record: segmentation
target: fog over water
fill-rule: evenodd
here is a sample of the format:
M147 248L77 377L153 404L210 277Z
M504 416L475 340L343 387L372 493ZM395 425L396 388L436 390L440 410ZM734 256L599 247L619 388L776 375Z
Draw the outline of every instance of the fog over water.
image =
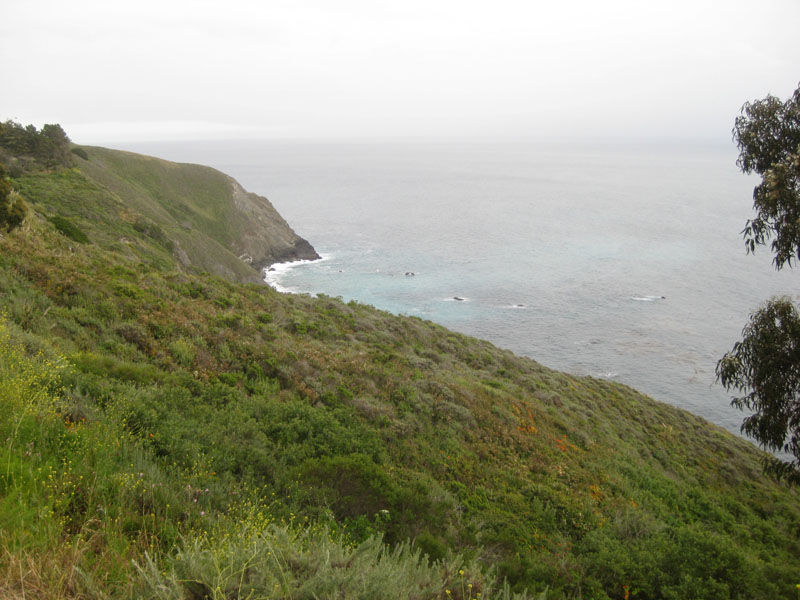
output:
M753 180L739 173L731 145L484 143L377 144L234 142L127 145L133 149L177 160L210 164L236 177L248 190L268 196L287 221L326 258L272 273L273 282L290 291L320 293L365 302L396 313L416 315L485 339L557 369L624 382L656 398L687 409L738 434L742 413L730 407L727 394L715 381L714 364L737 340L750 312L772 294L792 294L797 290L794 272L775 272L765 249L747 257L739 232L750 215Z

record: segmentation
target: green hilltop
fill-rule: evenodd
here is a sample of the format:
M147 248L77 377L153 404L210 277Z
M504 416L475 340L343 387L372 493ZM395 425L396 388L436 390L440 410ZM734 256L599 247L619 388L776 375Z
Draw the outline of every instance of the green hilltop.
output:
M12 189L28 208L23 224L0 235L0 598L415 598L795 598L800 580L800 493L762 475L760 450L702 419L612 382L560 373L482 341L413 317L402 317L336 298L281 294L254 280L268 262L312 255L314 248L296 236L269 204L216 170L106 149L71 145L53 158L10 143L0 127L0 155Z

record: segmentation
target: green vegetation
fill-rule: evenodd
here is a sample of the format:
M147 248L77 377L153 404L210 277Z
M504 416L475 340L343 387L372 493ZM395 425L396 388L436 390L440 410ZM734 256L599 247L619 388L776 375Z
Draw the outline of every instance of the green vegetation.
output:
M771 299L752 315L743 332L743 339L717 363L717 374L724 387L741 395L733 398L732 404L751 413L744 419L742 430L772 452L783 452L794 458L786 461L769 455L764 457L764 470L792 484L800 486L800 401L800 313L790 297ZM753 194L756 216L748 222L743 232L748 252L754 252L757 245L766 245L770 239L776 269L780 269L800 258L800 86L785 103L772 96L745 105L733 131L740 150L738 164L744 173L757 173L762 177Z
M114 242L117 250L125 249L132 262L142 261L156 269L170 268L176 262L197 272L204 271L240 282L261 282L260 269L275 262L300 258L318 258L312 247L294 233L266 199L246 192L230 177L209 167L176 163L136 154L93 147L73 147L59 125L45 125L42 130L8 121L0 124L0 163L5 164L13 180L13 187L21 198L35 198L40 212L50 217L64 217L93 242ZM160 244L152 245L146 237L154 238Z
M45 124L40 131L34 125L23 126L10 120L0 124L0 149L14 157L14 163L22 167L30 165L31 161L51 167L67 163L70 146L70 140L59 124Z
M9 232L21 225L27 212L27 208L24 202L14 190L6 175L4 167L0 163L0 232Z
M70 149L71 153L83 159L84 160L89 160L89 158L88 154L85 149L84 149L80 147L74 147Z
M459 598L794 598L800 575L800 494L763 476L759 449L695 417L608 381L569 376L420 319L393 316L370 307L331 298L282 295L261 284L243 284L187 266L168 245L185 245L153 199L168 176L159 160L92 148L85 166L31 169L13 180L31 207L25 226L0 238L0 529L0 598ZM88 235L89 244L75 244L49 223L47 215L63 215ZM217 210L210 200L181 209L195 228Z
M83 231L65 217L59 216L49 218L50 222L54 225L55 229L70 239L83 244L89 243L89 239Z

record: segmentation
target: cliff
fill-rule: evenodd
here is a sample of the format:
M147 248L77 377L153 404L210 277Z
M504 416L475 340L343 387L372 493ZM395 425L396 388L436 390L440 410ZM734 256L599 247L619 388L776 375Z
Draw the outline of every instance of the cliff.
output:
M261 270L273 263L320 258L311 244L296 234L266 198L247 191L232 178L210 167L178 163L133 153L97 147L81 147L88 159L75 158L72 172L65 177L86 179L78 187L94 187L94 193L80 203L67 206L60 200L38 190L37 201L49 211L84 221L82 226L88 229L108 216L108 209L115 211L113 217L135 224L141 232L163 236L173 255L184 268L210 272L240 283L261 280Z

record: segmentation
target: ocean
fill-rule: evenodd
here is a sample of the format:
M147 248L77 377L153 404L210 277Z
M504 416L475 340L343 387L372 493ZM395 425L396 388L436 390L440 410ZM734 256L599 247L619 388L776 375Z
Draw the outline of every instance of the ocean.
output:
M178 161L211 165L235 177L246 189L268 197L297 233L311 242L324 260L278 266L268 276L269 283L286 292L322 294L370 304L397 314L415 315L487 340L558 370L618 381L738 433L743 414L730 406L728 393L715 381L715 363L737 341L750 313L771 295L794 294L795 285L792 270L775 271L768 248L747 256L740 232L752 213L752 189L757 180L739 173L734 145L668 142L412 142L217 141L125 144L115 146Z

